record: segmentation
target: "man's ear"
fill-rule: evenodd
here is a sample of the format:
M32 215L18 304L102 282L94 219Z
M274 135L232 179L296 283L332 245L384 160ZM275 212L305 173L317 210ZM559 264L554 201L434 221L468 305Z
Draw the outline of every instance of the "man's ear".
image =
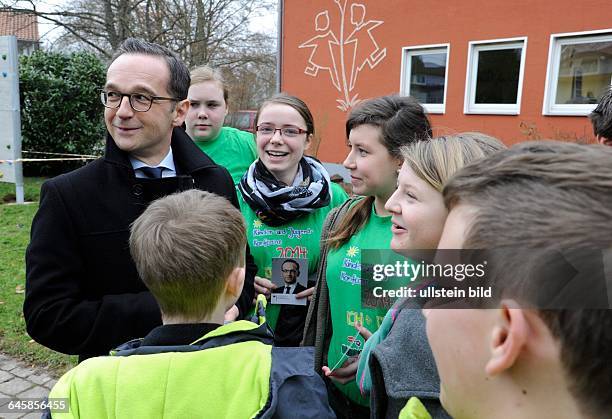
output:
M174 110L175 114L172 122L174 127L175 126L177 127L182 125L185 120L187 113L189 109L189 100L185 99L177 103Z
M529 331L529 324L526 314L518 305L515 301L509 300L503 300L498 311L496 324L493 330L491 338L491 357L486 365L485 370L488 375L495 375L499 374L513 366L527 342Z
M226 284L225 292L233 297L238 298L242 291L245 278L245 266L241 267L235 267L231 272L227 279Z
M612 139L604 137L600 135L597 135L596 138L597 142L600 144L608 146L612 146Z

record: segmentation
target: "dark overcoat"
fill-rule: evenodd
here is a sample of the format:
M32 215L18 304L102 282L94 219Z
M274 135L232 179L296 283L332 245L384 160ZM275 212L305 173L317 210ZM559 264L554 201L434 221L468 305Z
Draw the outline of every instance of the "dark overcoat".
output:
M236 193L232 179L226 169L217 165L194 144L181 128L174 128L171 145L177 174L175 178L151 179L136 178L127 153L119 149L108 135L105 156L81 168L46 181L42 186L39 209L32 223L31 240L26 252L26 292L24 306L24 314L29 335L43 345L60 352L80 355L80 360L93 356L108 354L109 350L131 339L144 336L161 323L160 311L154 299L140 278L130 255L128 243L130 226L153 199L178 191L196 187L228 198L238 208ZM257 269L247 248L247 268L244 290L237 305L243 317L251 306L254 293L253 279Z

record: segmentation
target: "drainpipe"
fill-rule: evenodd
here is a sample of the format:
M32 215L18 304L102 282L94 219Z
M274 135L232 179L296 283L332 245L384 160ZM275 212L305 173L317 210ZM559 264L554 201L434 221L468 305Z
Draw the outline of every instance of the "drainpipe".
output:
M282 66L283 36L283 20L284 4L284 0L278 0L277 21L277 51L276 74L276 93L281 93L282 71Z

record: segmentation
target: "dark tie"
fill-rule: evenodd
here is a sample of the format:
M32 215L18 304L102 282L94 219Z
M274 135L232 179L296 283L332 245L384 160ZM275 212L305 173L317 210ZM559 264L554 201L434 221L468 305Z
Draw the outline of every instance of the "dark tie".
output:
M290 286L286 286L285 288L285 292L283 293L288 294L290 293L290 288L291 288Z
M155 179L162 178L162 173L165 168L163 167L143 167L136 169L138 170L146 176L144 177L151 179Z

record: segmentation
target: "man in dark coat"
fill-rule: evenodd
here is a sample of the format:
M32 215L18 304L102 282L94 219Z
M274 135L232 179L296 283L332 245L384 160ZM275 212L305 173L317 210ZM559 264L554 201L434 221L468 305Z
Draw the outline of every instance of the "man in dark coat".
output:
M155 198L196 187L225 197L238 207L234 186L229 173L200 151L181 128L189 105L186 99L190 81L188 68L174 53L158 45L130 38L120 47L108 67L106 83L101 95L108 132L105 156L84 167L45 182L41 190L40 207L32 223L31 240L26 253L26 292L24 314L29 335L41 344L60 352L79 355L80 360L93 356L107 354L109 350L130 339L142 337L161 323L159 308L139 277L129 252L128 242L130 225ZM227 314L244 316L250 308L254 294L253 279L257 269L247 248L247 269L244 289L238 304Z
M307 288L301 284L297 281L300 275L300 268L299 264L296 260L292 259L286 259L281 266L281 273L283 277L284 285L277 288L272 293L298 294L298 293L303 291Z

